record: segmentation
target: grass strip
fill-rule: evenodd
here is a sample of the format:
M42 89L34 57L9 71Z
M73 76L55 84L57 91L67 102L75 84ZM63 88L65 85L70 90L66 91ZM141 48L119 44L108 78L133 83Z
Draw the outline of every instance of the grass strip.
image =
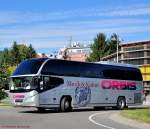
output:
M9 99L10 98L6 98L0 101L0 107L11 107L11 105Z
M120 114L124 117L135 120L141 122L149 123L150 125L150 109L139 109L135 110L126 110L121 112Z

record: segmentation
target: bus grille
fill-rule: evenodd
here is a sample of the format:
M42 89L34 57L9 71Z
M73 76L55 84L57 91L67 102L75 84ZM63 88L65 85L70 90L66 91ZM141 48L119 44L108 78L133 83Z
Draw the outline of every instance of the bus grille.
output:
M23 99L16 99L15 102L23 102Z

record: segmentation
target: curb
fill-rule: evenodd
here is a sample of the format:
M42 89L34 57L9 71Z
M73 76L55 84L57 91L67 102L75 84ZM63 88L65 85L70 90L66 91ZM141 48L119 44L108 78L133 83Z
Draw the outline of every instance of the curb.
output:
M147 102L143 102L143 105L148 106L150 106L150 102L149 101Z

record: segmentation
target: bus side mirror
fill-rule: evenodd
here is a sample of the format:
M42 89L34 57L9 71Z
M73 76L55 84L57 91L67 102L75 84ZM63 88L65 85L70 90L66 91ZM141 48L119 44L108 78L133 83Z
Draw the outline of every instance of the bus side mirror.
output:
M40 90L43 90L43 81L40 81Z

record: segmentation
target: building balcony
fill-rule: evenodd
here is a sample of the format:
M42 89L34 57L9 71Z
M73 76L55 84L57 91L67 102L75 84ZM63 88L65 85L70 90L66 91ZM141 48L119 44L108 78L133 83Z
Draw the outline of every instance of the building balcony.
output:
M138 57L126 58L120 59L120 61L130 60L134 60L145 59L150 59L150 56L146 56L142 57Z

